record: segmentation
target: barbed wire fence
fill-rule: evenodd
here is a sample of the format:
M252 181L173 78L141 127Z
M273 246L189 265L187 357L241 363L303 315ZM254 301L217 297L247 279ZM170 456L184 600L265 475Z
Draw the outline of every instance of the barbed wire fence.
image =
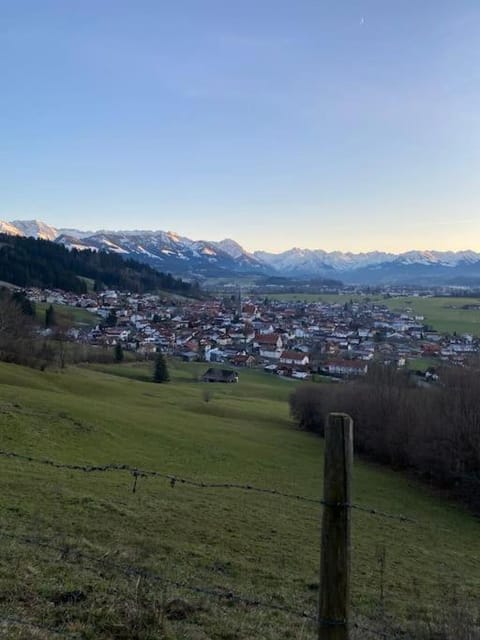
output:
M39 458L11 451L0 450L0 457L15 459L19 461L49 466L53 468L88 473L94 473L123 472L129 474L132 478L132 492L136 493L138 478L149 478L163 479L168 481L172 489L179 485L190 486L203 489L231 489L253 493L267 494L322 506L329 504L323 499L286 492L272 488L259 487L251 484L231 483L216 483L196 480L156 470L149 470L122 463L111 463L103 465L83 465L57 462L47 458ZM419 523L414 519L401 514L391 514L371 507L353 503L337 505L342 506L369 514L402 522Z
M324 497L318 498L250 484L202 481L157 470L144 469L127 464L115 463L101 465L64 463L45 458L36 457L14 451L0 450L0 457L11 459L23 464L42 465L86 474L125 473L132 478L131 491L136 493L140 478L152 478L167 481L172 489L182 485L208 490L230 490L271 495L291 500L317 505L323 508L321 565L319 605L317 611L308 611L227 589L216 588L183 580L176 580L135 565L116 562L105 555L96 555L59 540L56 536L47 537L26 535L0 527L0 538L56 553L63 563L80 566L87 571L97 571L100 565L104 570L130 578L143 578L151 582L188 592L224 603L268 611L276 611L303 620L321 640L348 640L352 629L374 637L388 638L393 636L351 619L350 598L350 513L355 510L377 517L418 526L418 521L403 514L388 513L369 506L353 503L350 496L352 458L353 454L352 434L353 424L350 417L343 414L331 414L327 422L326 433ZM54 637L79 638L79 633L12 616L0 618L0 630L18 626L49 633Z

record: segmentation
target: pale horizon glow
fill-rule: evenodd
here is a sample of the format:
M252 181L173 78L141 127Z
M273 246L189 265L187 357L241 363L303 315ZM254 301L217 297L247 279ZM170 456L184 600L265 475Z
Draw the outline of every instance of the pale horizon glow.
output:
M389 245L387 239L380 250L376 245L369 246L347 245L332 244L326 241L323 245L308 244L303 245L287 243L275 245L269 244L250 244L243 242L240 237L233 237L220 234L208 236L198 235L193 235L187 231L181 233L178 229L168 228L143 228L136 226L117 228L88 228L84 226L68 227L61 224L53 224L47 220L32 219L40 221L58 229L74 228L79 231L96 233L101 231L118 232L125 232L144 231L148 232L161 231L198 241L210 241L217 242L227 239L231 239L237 242L248 252L263 251L271 253L281 253L290 249L311 250L322 250L328 252L336 252L358 254L376 252L398 254L413 251L429 252L434 251L446 251L457 252L472 251L480 253L480 246L457 244L451 240L451 235L447 240L446 244L428 245L409 244L401 245ZM451 227L464 222L477 222L469 219L464 221L448 222L437 222L439 226ZM428 228L429 224L419 225ZM15 220L21 220L17 216Z
M222 0L184 0L179 4L144 0L134 3L88 0L72 4L59 0L28 0L3 6L0 42L0 74L3 100L0 124L0 220L38 219L57 227L97 230L135 229L168 230L199 241L232 238L248 250L283 251L295 247L348 252L430 250L449 251L480 250L480 86L476 70L480 64L480 4L475 0L387 3L382 0L348 0L343 3L320 3L316 0L272 0L226 3Z

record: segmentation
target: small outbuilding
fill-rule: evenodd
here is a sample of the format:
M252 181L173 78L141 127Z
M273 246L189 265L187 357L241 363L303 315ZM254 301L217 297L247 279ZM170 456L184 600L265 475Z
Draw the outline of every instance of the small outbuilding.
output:
M202 375L202 381L207 382L237 383L239 378L238 374L233 370L214 368L210 368Z

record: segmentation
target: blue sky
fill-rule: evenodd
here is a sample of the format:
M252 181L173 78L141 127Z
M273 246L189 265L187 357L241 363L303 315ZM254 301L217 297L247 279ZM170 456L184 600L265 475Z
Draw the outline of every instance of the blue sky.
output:
M140 228L173 230L193 238L218 239L231 236L250 249L281 250L295 246L333 250L480 249L480 2L476 0L369 1L305 0L174 0L0 0L0 219L38 218L57 226L85 228Z

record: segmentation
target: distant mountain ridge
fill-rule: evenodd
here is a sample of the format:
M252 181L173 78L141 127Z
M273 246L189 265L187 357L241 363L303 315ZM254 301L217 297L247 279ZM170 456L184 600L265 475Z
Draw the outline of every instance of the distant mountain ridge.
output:
M140 293L164 290L187 295L196 294L198 290L193 285L142 263L130 259L126 260L114 253L91 251L71 251L61 244L48 240L22 236L17 233L0 235L0 281L23 287L57 288L82 294L87 293L93 287L96 292L108 288L116 288L121 290Z
M240 274L275 275L300 278L324 277L340 279L347 283L370 284L391 283L424 284L445 283L458 284L480 280L480 253L472 251L410 251L399 254L378 251L359 253L294 248L277 254L264 251L249 252L232 239L217 241L192 240L172 232L140 230L117 231L101 230L95 232L72 229L58 229L37 220L24 221L15 220L10 222L0 221L0 232L11 235L26 236L51 240L68 248L104 250L143 262L163 271L169 271L176 274L205 277Z

